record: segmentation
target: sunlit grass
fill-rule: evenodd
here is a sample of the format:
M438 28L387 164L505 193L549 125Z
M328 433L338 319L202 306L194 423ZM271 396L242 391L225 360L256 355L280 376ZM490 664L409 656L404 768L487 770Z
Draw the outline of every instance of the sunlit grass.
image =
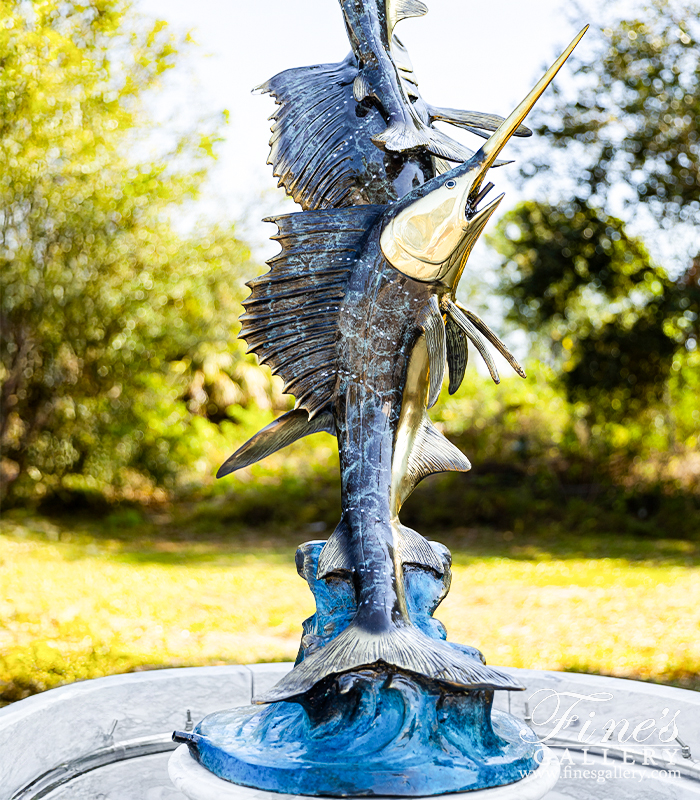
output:
M6 520L0 538L0 697L7 701L66 682L136 669L294 659L302 620L314 611L312 596L295 571L293 542L318 537L303 532L292 538L250 531L227 532L221 529L205 535L183 524L134 522L131 530L128 516L120 523L55 522L34 518ZM452 546L455 562L451 592L436 615L446 624L452 640L479 646L490 663L544 669L588 671L700 687L700 547L687 541L583 540L546 530L537 535L461 529L436 536Z
M439 614L454 639L478 645L492 663L538 669L576 670L661 681L682 681L700 677L700 568L635 562L623 559L555 559L538 563L495 558L456 568L452 590Z

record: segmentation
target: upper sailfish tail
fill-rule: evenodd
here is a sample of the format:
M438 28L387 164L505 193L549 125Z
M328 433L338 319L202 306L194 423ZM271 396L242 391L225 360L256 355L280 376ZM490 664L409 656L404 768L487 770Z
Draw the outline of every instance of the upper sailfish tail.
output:
M308 656L272 688L253 698L253 703L268 703L291 699L307 692L323 679L358 669L382 665L420 676L424 679L432 680L456 690L521 690L525 688L508 674L488 666L451 647L448 643L428 637L411 624L398 625L387 632L375 634L366 631L355 621L328 644Z

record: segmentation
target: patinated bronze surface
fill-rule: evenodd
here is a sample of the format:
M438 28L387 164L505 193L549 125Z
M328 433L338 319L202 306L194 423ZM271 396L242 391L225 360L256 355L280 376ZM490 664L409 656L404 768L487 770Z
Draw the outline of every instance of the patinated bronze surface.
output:
M538 746L520 730L523 725L491 715L492 691L523 689L507 672L487 666L478 650L448 643L432 617L437 603L417 590L416 571L448 587L445 552L399 522L400 507L421 479L436 472L470 470L469 461L433 425L427 412L437 401L448 364L450 392L455 392L464 378L469 340L483 357L495 382L500 379L488 345L493 345L523 378L524 372L502 342L476 315L456 303L456 291L474 244L503 197L482 203L493 185L483 183L511 135L529 135L522 121L585 33L579 34L507 120L482 113L431 108L420 96L407 53L393 31L398 21L427 11L418 0L340 0L352 51L342 63L287 70L260 87L281 105L273 119L270 160L281 183L305 211L274 217L282 251L268 262L271 271L251 282L240 334L260 360L285 380L285 390L296 397L295 408L255 435L222 465L220 477L249 465L310 433L325 431L337 436L341 465L342 518L329 540L315 548L312 562L302 554L303 571L317 598L343 609L326 632L306 632L296 667L277 685L254 698L268 709L207 719L191 734L181 736L205 765L228 780L277 790L321 794L394 794L432 794L511 782L533 765ZM431 733L410 745L404 783L381 777L391 766L392 741L405 741L406 732L387 733L398 684L403 686L404 709L435 708L425 719ZM381 755L362 771L362 747L348 760L348 742L357 740L357 726L369 724L387 738ZM487 138L475 154L432 126L435 120L449 121ZM306 783L285 782L296 753L307 776ZM449 739L460 753L451 772L439 764ZM290 750L278 740L284 727L294 731ZM432 775L434 791L426 791L424 775ZM281 773L271 765L277 758L285 762ZM314 745L326 741L322 759Z

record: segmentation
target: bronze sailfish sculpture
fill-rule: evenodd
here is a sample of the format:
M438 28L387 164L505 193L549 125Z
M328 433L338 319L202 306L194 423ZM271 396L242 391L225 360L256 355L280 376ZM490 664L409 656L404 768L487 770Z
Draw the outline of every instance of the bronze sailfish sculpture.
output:
M438 399L447 359L451 384L460 384L464 368L464 335L490 360L483 336L508 353L484 324L455 303L455 292L474 244L503 196L482 208L478 207L491 186L481 188L488 170L583 35L584 28L523 101L474 155L458 166L419 185L396 202L302 212L272 218L279 228L280 254L269 261L271 271L252 282L240 334L259 357L286 380L286 390L297 397L296 407L253 437L228 460L218 474L225 474L255 462L306 434L321 431L337 434L341 465L342 519L321 553L317 578L343 573L352 575L358 609L350 625L329 643L310 654L273 688L255 699L261 703L298 697L327 677L381 663L459 689L520 689L516 680L443 642L429 639L412 624L406 605L403 566L415 563L440 574L444 566L425 538L398 522L400 506L421 479L434 472L470 469L469 461L432 425L426 412Z
M427 180L472 156L474 152L433 126L433 122L446 122L485 138L503 122L503 118L493 114L433 107L422 99L407 50L393 32L398 21L427 12L426 6L414 0L339 0L352 50L342 62L286 70L260 86L256 91L272 94L280 107L274 115L268 162L290 196L306 210L393 202ZM531 136L531 131L521 124L513 135L522 137Z

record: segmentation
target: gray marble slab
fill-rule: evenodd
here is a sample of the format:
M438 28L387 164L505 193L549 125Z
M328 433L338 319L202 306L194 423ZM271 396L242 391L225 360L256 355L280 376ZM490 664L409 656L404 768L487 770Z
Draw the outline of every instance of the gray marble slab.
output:
M171 753L164 753L113 764L82 775L47 795L50 800L187 800L186 796L175 788L169 777L167 766Z
M525 718L535 716L530 723L540 738L551 744L563 763L560 779L545 800L683 800L700 797L700 693L626 680L586 675L501 668L514 674L527 688L526 692L497 693L495 706ZM185 729L188 708L194 724L210 712L249 703L253 694L267 690L292 667L288 662L257 665L172 669L121 675L69 685L26 699L0 710L0 800L7 800L41 774L111 744L116 745L146 736L167 736L175 729ZM76 777L43 796L52 800L183 800L166 775L170 751L111 764ZM625 779L618 770L623 765L613 760L625 751L641 760L644 745L629 740L636 726L650 719L661 720L665 708L674 719L681 741L689 748L691 758L682 758L682 745L674 740L666 745L683 773L681 779L662 775L660 769L638 763L623 766L630 771ZM611 757L606 764L598 752L581 752L588 732L596 743L610 719L617 725L610 737ZM555 730L563 711L579 699L573 712L551 741L546 741ZM650 732L653 736L645 744L656 746L659 725ZM560 704L559 714L553 714L558 697ZM629 726L620 739L625 720Z
M253 685L253 696L264 693L278 682L286 673L290 671L293 665L289 662L273 662L261 664L248 665L251 670Z
M0 800L9 800L15 792L40 775L62 763L79 758L109 744L185 728L188 708L195 723L205 715L219 709L249 703L252 695L253 669L237 666L170 669L118 675L69 685L31 697L0 710Z

